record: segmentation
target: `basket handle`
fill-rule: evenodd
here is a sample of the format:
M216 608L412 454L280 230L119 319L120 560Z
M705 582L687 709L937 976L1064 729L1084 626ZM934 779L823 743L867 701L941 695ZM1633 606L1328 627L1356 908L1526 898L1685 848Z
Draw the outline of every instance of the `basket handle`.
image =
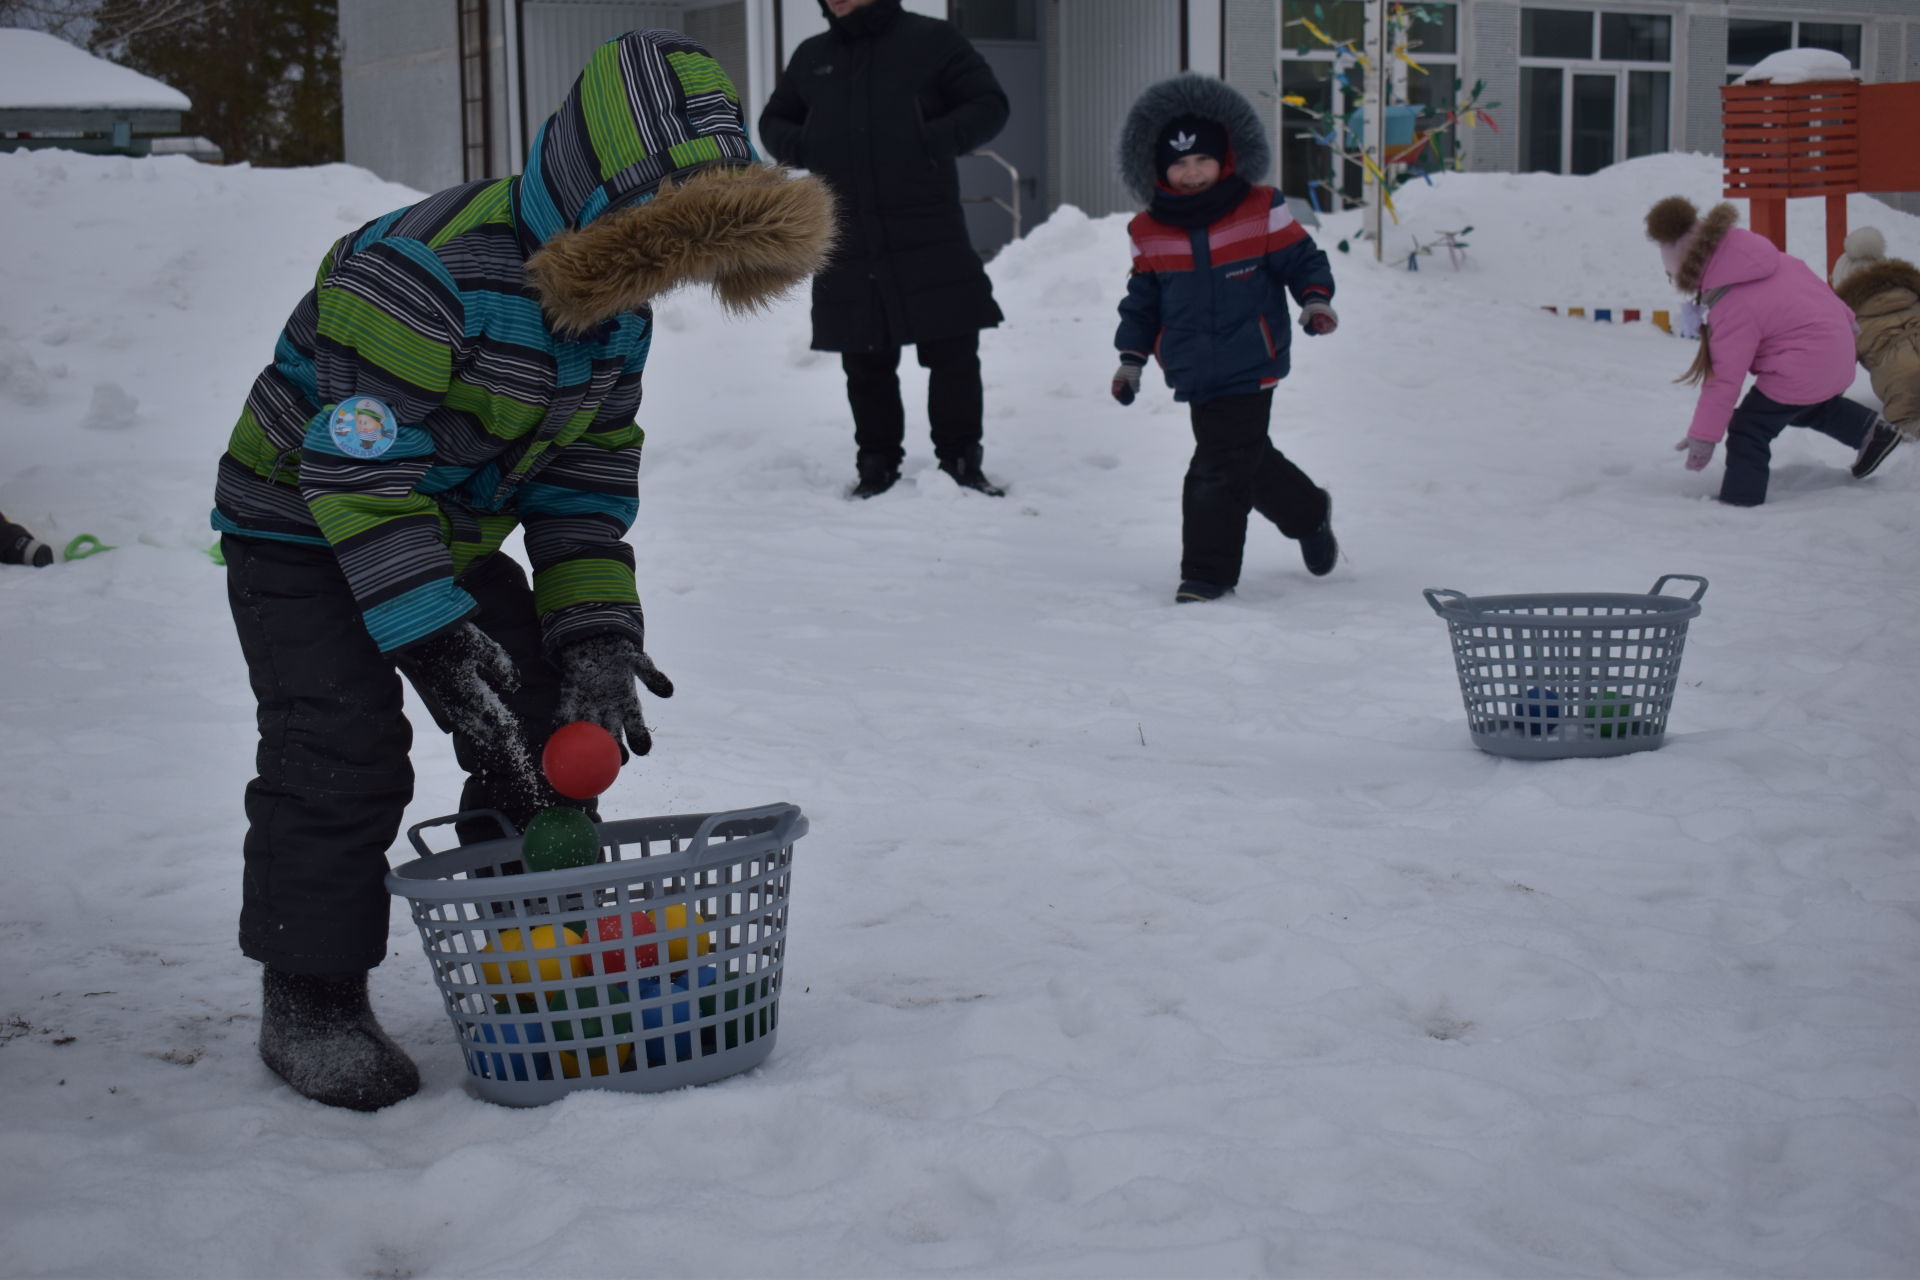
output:
M787 843L789 834L800 813L796 805L782 802L749 808L710 814L699 825L688 847L688 852L697 858L706 849L710 836L718 826L731 822L778 817L774 833L776 843L783 845Z
M493 809L476 809L430 819L418 823L408 829L408 839L423 858L436 856L436 851L429 847L421 834L427 828L452 824L475 818L490 818L496 821L509 838L518 837L521 833L503 813Z
M1662 588L1670 581L1684 581L1697 583L1698 587L1688 598L1690 602L1697 602L1702 598L1708 586L1708 582L1704 577L1688 574L1668 574L1660 576L1648 594L1655 595L1663 594Z
M1445 609L1449 606L1462 608L1469 612L1474 612L1469 598L1457 590L1428 588L1424 590L1423 594L1436 614L1444 616ZM1443 604L1442 597L1448 598Z

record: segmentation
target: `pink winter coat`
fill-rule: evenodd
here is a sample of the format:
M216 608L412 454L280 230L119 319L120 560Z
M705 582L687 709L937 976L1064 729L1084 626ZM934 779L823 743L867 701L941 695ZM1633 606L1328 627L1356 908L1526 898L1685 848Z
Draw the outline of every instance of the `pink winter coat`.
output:
M1815 405L1845 392L1855 378L1853 313L1831 288L1799 259L1783 253L1761 235L1738 227L1729 229L1703 269L1699 286L1704 294L1724 286L1726 292L1710 304L1708 341L1714 372L1704 383L1687 435L1703 441L1718 442L1725 436L1747 372L1755 374L1755 388L1776 402L1791 405Z

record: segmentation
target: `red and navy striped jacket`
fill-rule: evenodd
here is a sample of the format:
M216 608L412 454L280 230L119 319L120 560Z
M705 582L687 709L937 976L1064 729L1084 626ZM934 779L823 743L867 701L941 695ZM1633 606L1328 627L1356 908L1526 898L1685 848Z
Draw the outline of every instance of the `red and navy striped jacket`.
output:
M1131 220L1132 270L1114 343L1119 350L1157 357L1178 402L1203 402L1227 395L1252 393L1272 387L1289 372L1290 327L1286 291L1299 303L1330 300L1335 289L1327 257L1289 211L1283 195L1271 187L1254 186L1235 208L1214 223L1192 228L1169 226L1143 211Z

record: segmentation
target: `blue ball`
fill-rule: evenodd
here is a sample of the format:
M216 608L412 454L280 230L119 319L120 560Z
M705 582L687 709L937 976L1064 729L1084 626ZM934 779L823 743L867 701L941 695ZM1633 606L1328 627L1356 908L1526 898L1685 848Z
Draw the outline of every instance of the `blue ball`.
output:
M1536 720L1557 720L1560 716L1560 696L1555 690L1529 687L1516 705L1516 715ZM1556 729L1557 725L1536 724L1526 726L1529 736L1539 737Z

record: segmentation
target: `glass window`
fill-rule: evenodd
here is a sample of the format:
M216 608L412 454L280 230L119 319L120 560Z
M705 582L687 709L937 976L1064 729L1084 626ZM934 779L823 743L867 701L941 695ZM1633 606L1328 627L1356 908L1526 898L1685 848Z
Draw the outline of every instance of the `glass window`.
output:
M1337 44L1349 40L1357 48L1364 48L1365 5L1359 0L1284 0L1282 11L1283 24L1304 20L1310 21ZM1330 52L1330 48L1301 26L1285 26L1282 39L1287 48L1305 52Z
M1037 39L1036 0L951 0L951 20L962 34L971 39L1032 41Z
M1425 55L1450 55L1458 53L1457 26L1457 11L1453 4L1421 4L1407 8L1408 22L1406 36L1413 57L1417 62Z
M1619 13L1602 13L1601 18L1601 58L1612 61L1642 61L1665 62L1670 60L1671 18L1666 15Z
M1860 67L1861 26L1852 24L1817 23L1803 22L1799 24L1798 47L1828 50L1844 55L1855 69Z
M1617 74L1610 73L1598 75L1573 75L1571 173L1578 175L1591 174L1613 163L1615 156L1615 99L1618 83Z
M1422 121L1436 128L1459 99L1461 83L1454 66L1443 64L1427 64L1430 70L1425 73L1409 69L1407 84L1407 102L1420 109ZM1432 136L1430 145L1415 162L1423 169L1443 168L1451 163L1456 145L1456 132L1440 128Z
M1750 67L1769 55L1793 47L1793 24L1789 21L1731 19L1728 25L1728 65L1734 67Z
M1593 59L1593 38L1594 14L1588 11L1524 8L1522 12L1521 56L1587 60Z
M1669 148L1671 130L1670 113L1670 74L1665 72L1633 70L1627 73L1628 84L1626 153L1628 158L1666 152Z
M1562 114L1563 72L1559 68L1523 67L1521 71L1521 114L1523 125L1522 172L1561 172Z

